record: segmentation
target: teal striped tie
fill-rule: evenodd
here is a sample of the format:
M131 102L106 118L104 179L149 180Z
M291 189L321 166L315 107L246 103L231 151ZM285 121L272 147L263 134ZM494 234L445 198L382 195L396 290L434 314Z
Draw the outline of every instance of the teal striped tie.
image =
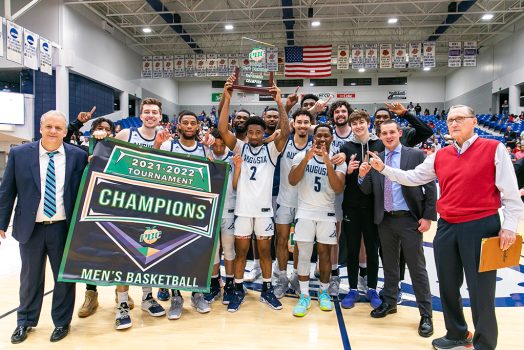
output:
M46 152L49 157L49 163L47 168L45 188L44 201L44 215L49 218L53 217L56 213L56 179L54 157L59 151L52 152Z

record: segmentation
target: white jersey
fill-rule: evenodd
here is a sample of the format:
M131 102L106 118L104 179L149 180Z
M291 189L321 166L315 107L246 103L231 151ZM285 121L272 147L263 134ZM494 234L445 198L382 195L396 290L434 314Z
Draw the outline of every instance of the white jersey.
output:
M206 157L206 152L204 147L200 142L195 142L195 145L191 148L187 148L182 145L177 138L173 140L166 141L162 144L160 149L177 153L182 154L193 155L197 156Z
M221 160L230 164L230 169L225 197L222 217L223 219L230 218L234 218L234 213L236 196L236 192L233 188L233 184L234 164L232 160L234 155L235 154L227 149L224 155L220 157L218 157L213 154L214 159Z
M329 182L326 165L320 157L314 156L307 164L302 178L297 185L298 189L298 206L296 218L307 219L321 221L331 221L336 222L335 205L335 193ZM293 162L293 166L297 166L306 156L306 152L301 152L294 157ZM345 175L347 170L347 165L343 162L340 166L333 165L335 171L340 172Z
M303 151L307 151L311 146L313 142L313 138L309 135L306 145L302 148L299 149L295 144L294 139L293 133L289 138L283 151L280 158L280 186L277 201L279 205L291 208L297 208L298 202L298 191L297 186L290 186L288 176L292 166L295 155Z
M273 178L277 159L280 153L277 149L274 141L257 147L252 147L247 143L237 139L237 145L243 161L242 162L240 175L237 186L237 195L235 207L235 215L240 216L253 218L262 217L273 217L272 198L272 194Z
M140 133L136 127L133 127L128 130L130 130L128 140L129 143L152 148L154 144L154 142L157 134L156 130L154 137L151 139L145 139Z
M340 149L344 143L348 142L352 133L350 130L349 134L345 137L341 137L341 136L337 134L336 128L335 127L332 143L330 147L330 154L332 155L336 154L340 152Z

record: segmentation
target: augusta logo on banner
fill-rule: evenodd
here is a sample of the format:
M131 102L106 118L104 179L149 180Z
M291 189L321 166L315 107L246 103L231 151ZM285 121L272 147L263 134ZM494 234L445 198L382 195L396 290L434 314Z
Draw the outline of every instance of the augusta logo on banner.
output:
M79 193L59 276L60 281L79 281L97 284L122 284L155 286L196 291L209 290L210 275L220 223L224 193L227 184L228 164L218 161L211 163L206 159L150 149L115 140L97 143L91 161L85 172Z

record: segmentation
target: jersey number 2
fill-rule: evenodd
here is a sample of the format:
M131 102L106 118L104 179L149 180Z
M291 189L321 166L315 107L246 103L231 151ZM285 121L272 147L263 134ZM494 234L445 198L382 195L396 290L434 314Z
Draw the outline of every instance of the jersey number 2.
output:
M251 166L253 167L250 167L250 169L252 172L250 179L251 180L256 181L256 178L255 177L257 168L255 166Z
M315 178L314 185L314 189L316 192L320 192L321 190L321 178L317 176Z

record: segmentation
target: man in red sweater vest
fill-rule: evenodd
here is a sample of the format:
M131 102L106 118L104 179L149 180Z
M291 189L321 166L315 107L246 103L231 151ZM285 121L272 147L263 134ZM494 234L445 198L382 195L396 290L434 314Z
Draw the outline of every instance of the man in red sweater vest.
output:
M515 241L515 232L524 211L511 161L503 144L497 141L479 138L474 131L477 120L472 108L462 105L457 105L450 108L447 119L449 133L454 140L453 144L443 148L426 158L424 162L412 170L405 171L386 166L379 157L370 152L371 166L391 180L407 186L418 186L438 179L441 190L441 196L437 203L437 211L440 215L436 234L433 244L441 299L447 333L444 337L433 340L432 344L435 349L461 349L471 347L471 342L476 350L490 350L496 347L498 334L494 303L496 278L496 271L478 273L482 238L497 236L501 238L500 248L506 251ZM475 331L474 337L468 330L461 303L460 288L463 283L463 275L466 275ZM501 205L504 218L502 226L498 212Z

